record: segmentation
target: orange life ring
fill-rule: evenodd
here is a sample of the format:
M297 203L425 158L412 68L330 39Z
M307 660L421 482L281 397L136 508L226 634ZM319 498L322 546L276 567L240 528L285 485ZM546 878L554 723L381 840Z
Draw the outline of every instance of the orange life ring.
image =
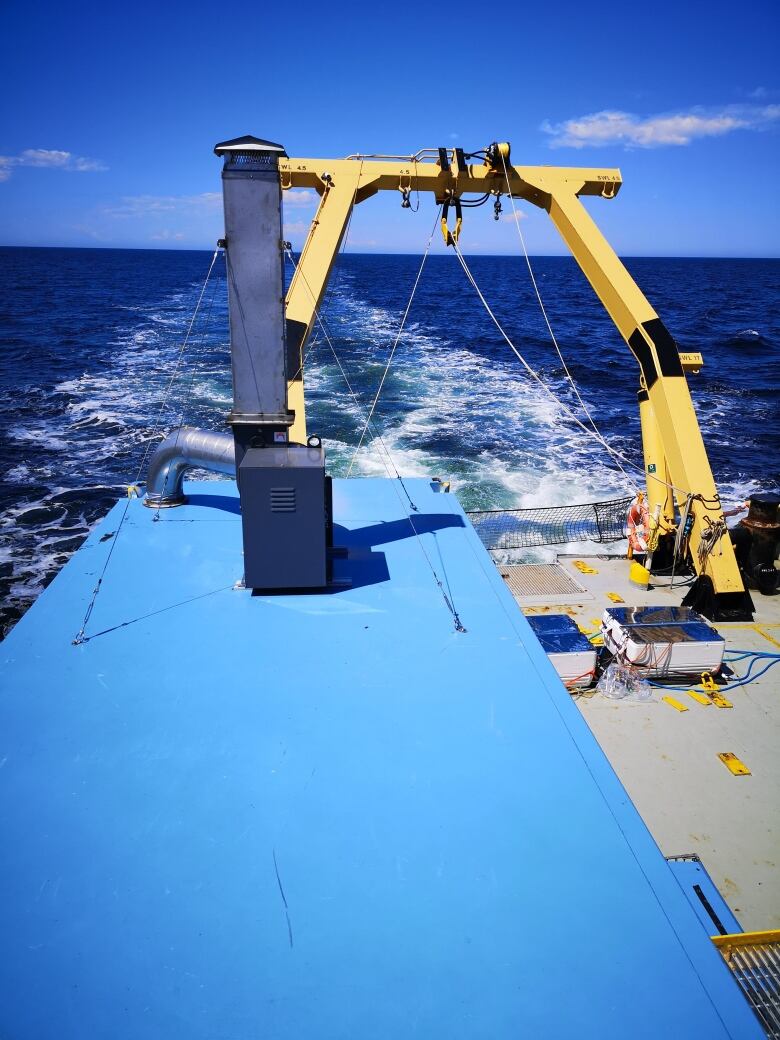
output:
M649 512L643 492L638 492L636 498L631 502L627 514L627 533L629 544L629 557L637 553L642 554L647 553L648 549L647 541L649 536Z

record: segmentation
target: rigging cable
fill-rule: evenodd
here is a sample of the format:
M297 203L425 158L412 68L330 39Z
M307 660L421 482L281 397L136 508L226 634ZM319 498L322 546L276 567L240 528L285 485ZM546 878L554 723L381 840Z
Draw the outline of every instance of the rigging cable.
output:
M329 347L350 395L358 410L362 413L365 407L352 386L329 334L323 316L318 309L314 295L302 270L300 270L300 274L311 298L316 321L323 336ZM388 476L392 476L388 464L392 467L394 473L403 488L412 510L417 512L417 507L412 500L388 449L381 435L372 422L371 428L387 457L387 461L379 454ZM287 254L293 265L298 270L290 251L286 250ZM371 421L369 416L367 423Z
M519 222L519 218L509 184L508 171L503 154L501 157L514 219L533 286L549 332L557 353L565 372L580 403L597 436L601 437L592 416L581 397L560 350L557 341L550 324L538 287L527 250L523 234ZM647 473L642 470L645 480L651 479L657 483L663 484L667 489L680 495L688 495L687 491L679 488L655 474ZM707 499L700 495L693 496L701 501L705 508L715 508L719 507L719 501ZM614 461L624 474L627 480L631 481L621 465L617 455L613 454ZM639 467L621 455L623 460L639 472Z
M315 295L303 271L296 262L290 246L285 245L285 252L293 267L295 275L300 275L310 297L318 328L329 347L355 405L362 411L363 407L349 380L327 330L324 311L318 307ZM417 507L412 500L388 449L381 435L377 431L376 436L403 489L412 510L417 512ZM364 162L362 158L353 194L352 203L342 246L342 252L345 250L360 184ZM307 359L320 340L314 340L307 348L295 377L304 370ZM331 283L326 291L325 302L326 309L333 295L333 287ZM391 476L387 463L383 461L386 473ZM372 423L371 430L375 433L375 428ZM419 210L419 189L418 192L418 205Z
M530 277L531 283L534 287L544 319L558 358L560 358L568 379L583 411L587 416L597 436L601 437L593 417L581 397L564 358L551 327L537 282L525 244L525 239L520 225L520 221L510 185L509 173L506 169L506 162L502 154L501 161L503 168L503 174L505 178L515 223ZM642 470L645 478L653 479L658 484L664 485L670 490L682 495L687 493L653 473L646 473ZM630 483L630 478L621 465L618 457L614 456L615 461L623 474ZM631 465L639 472L640 467L630 463L622 456L627 465ZM702 496L701 501L706 507L707 503Z
M507 189L515 224L534 291L550 337L568 380L584 413L597 436L603 441L602 437L590 412L582 397L565 361L553 330L544 304L538 286L527 249L517 209L510 187L505 157L501 152L501 159L507 184ZM618 459L614 460L627 480L631 484L631 480Z
M152 432L138 470L135 483L139 481L152 443L160 427L167 404L168 398L178 377L179 370L191 336L215 263L221 249L217 247L214 252L189 325L176 359L175 366L162 400Z
M175 426L176 433L174 439L174 447L178 444L185 416L185 412L188 402L188 397L191 393L194 383L196 372L194 363L190 371L188 379L184 386L182 394L183 401L182 408ZM200 336L195 346L199 348L204 342L208 331L218 286L218 280L215 278L206 314L204 319ZM165 497L172 471L170 467L166 472L160 497L161 501ZM157 523L160 519L161 506L158 502L152 521Z
M361 160L349 214L341 245L340 252L342 256L345 254L356 204L357 195L360 188L364 162L363 158ZM320 310L324 317L328 312L340 281L340 265L334 264L335 278L329 278ZM308 345L305 353L300 359L299 367L294 375L287 380L295 380L304 370L307 357L321 342L319 335L315 334ZM285 295L285 308L287 305L292 285L291 283ZM292 254L292 246L288 243L284 248L288 254ZM302 256L306 246L308 235L301 251ZM318 218L316 213L311 224ZM419 207L419 189L418 191L418 209ZM307 289L311 292L307 284Z
M440 206L433 224L415 280L394 341L363 429L349 465L347 477L351 475L357 456L363 444L365 436L377 405L408 317L423 270L428 256L436 229L439 223L442 210Z
M599 443L615 461L626 478L635 489L637 483L631 479L621 463L633 469L638 473L643 471L634 463L611 446L598 431L588 428L579 418L571 408L563 402L531 366L527 362L506 332L485 298L466 262L456 242L454 248L465 274L479 297L488 314L502 336L527 372L582 431L590 437L596 439Z
M85 632L96 602L128 512L132 497L132 489L138 484L153 442L158 432L171 390L174 384L208 285L209 280L219 252L219 246L214 252L191 319L176 359L173 372L166 389L150 437L149 437L134 481L127 489L127 497L117 530L114 534L110 548L94 588L79 630L72 642L75 645L81 645L89 639Z
M468 632L461 620L451 592L446 589L434 566L422 540L421 534L415 525L413 515L408 515L407 519L420 549L447 608L452 616L455 630L460 633ZM400 484L413 512L418 512L418 508L411 497L380 432L376 430L375 434L386 455L386 459L379 453L386 472L391 481L391 485L403 509L404 504L396 483ZM315 298L301 269L300 274L311 296L316 319L332 353L354 403L361 411L364 407L352 386L316 305ZM439 219L437 214L427 245L426 257ZM425 260L425 256L411 294L413 298ZM364 428L364 435L371 422L371 414L368 415ZM289 250L285 250L294 267L295 261ZM411 303L411 298L403 318L405 322ZM390 466L395 474L396 480L392 479ZM378 397L378 393L374 400L374 408ZM387 368L383 376L383 382L387 372ZM397 346L397 337L393 349ZM376 429L372 426L372 433Z

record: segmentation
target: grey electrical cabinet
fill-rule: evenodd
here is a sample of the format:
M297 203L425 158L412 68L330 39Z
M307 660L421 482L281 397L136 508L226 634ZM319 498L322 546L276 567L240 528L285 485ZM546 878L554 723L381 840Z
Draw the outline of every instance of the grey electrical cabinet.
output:
M324 448L285 444L248 449L240 463L238 475L241 503L244 551L245 583L248 588L267 590L321 588L327 585L329 524Z

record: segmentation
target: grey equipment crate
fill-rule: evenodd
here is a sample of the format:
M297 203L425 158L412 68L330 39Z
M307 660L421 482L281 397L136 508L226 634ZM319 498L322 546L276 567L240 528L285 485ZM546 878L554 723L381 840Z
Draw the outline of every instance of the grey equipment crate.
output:
M248 449L239 467L244 549L245 583L248 588L267 590L322 588L328 584L328 508L324 448L287 444Z

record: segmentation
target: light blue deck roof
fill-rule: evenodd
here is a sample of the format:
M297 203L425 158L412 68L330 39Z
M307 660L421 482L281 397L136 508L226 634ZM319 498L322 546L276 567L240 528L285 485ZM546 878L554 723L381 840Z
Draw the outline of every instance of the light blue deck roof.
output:
M125 505L116 506L1 646L0 733L0 1033L16 1038L315 1038L703 1037L761 1037L762 1032L723 962L453 496L435 493L427 481L409 481L425 546L468 631L458 634L390 480L335 481L336 542L350 545L350 559L336 561L336 574L353 578L352 588L323 595L256 596L232 586L241 578L241 531L233 482L189 484L190 504L159 516L132 500L82 646L71 645Z

